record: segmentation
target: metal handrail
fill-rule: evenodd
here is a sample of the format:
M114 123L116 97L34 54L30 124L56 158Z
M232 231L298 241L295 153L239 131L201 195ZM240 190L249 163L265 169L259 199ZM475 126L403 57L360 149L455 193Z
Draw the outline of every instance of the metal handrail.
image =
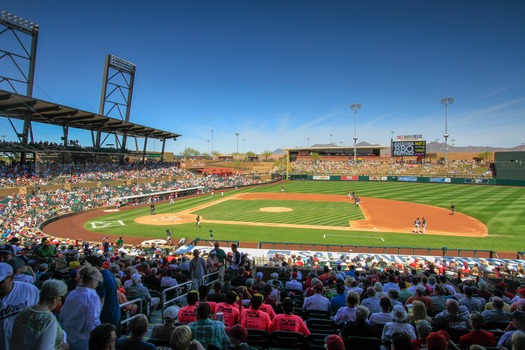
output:
M142 301L144 301L140 298L137 298L119 305L119 308L122 309L127 306L133 304L138 304L138 309L135 315L127 318L120 321L119 328L125 324L129 323L134 319L143 314L143 310ZM120 329L119 329L119 333L120 333Z

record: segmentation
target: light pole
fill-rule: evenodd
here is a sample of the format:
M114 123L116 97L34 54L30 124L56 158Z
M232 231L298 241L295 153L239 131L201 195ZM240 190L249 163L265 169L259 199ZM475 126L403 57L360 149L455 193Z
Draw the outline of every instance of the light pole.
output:
M211 153L212 157L210 158L214 159L214 131L215 130L211 129Z
M357 164L356 150L357 142L356 126L357 114L358 110L360 109L362 105L360 104L353 104L350 106L353 111L354 109L354 138L353 136L354 144L354 166L358 165Z
M332 143L332 138L333 134L330 134L330 143Z
M307 149L309 146L309 138L307 138Z
M446 112L445 127L445 131L443 135L445 140L445 147L444 160L445 166L448 162L448 157L447 152L448 154L447 140L449 136L448 131L448 105L454 102L454 98L452 97L447 97L445 98L441 98L440 102L445 105Z
M237 140L236 152L238 155L239 151L238 153L239 139L239 133L237 133L239 132L235 133Z
M393 142L393 136L395 131L391 131L391 160L392 158L394 153Z

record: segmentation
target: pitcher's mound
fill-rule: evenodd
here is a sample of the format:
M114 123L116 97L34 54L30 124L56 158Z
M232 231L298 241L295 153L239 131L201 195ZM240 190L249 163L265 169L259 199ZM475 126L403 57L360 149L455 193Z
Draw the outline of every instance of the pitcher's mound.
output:
M284 207L263 207L265 208L260 208L259 211L266 212L289 212L294 210L292 208Z

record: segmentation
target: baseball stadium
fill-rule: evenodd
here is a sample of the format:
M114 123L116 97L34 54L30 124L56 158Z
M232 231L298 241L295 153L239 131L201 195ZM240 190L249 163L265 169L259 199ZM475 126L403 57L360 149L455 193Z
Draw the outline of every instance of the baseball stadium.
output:
M424 313L433 334L446 329L452 344L463 344L462 336L481 330L467 320L505 304L509 308L502 320L482 322L497 341L507 341L509 329L525 329L525 240L525 171L521 166L525 152L459 153L430 150L422 135L399 135L387 145L326 145L287 149L283 152L252 157L226 154L187 158L165 151L165 144L184 135L131 122L127 112L122 119L111 116L113 76L126 76L125 82L134 82L135 64L116 56L106 55L100 112L92 112L33 97L37 29L3 14L0 25L34 41L27 50L29 63L24 89L0 90L0 116L11 125L19 140L1 140L0 209L2 220L0 255L0 284L6 283L11 290L0 288L1 296L15 300L13 289L25 298L24 308L36 304L54 311L57 305L42 299L46 293L65 302L54 323L66 334L72 348L84 349L101 332L115 332L120 343L139 341L152 344L153 348L182 349L173 334L187 328L206 349L230 349L230 338L238 337L251 348L323 349L335 335L345 349L381 348L394 340L386 335L391 322L377 325L377 336L361 337L346 330L357 320L340 315L354 293L361 302L390 297L385 310L362 307L372 314L384 312L396 320L415 320L416 303L430 303ZM25 349L22 310L11 312L2 300L0 325L4 335L0 349ZM441 327L440 313L447 313L453 304L467 314L464 328ZM38 122L63 130L61 139L51 142L35 139L31 129ZM220 332L220 344L196 336L200 320L209 318ZM261 302L273 311L263 312L271 327L256 328L244 311L262 309ZM93 145L86 147L69 138L70 128L92 134ZM276 323L279 314L296 315L303 328L291 329ZM91 306L76 299L83 288L99 292ZM98 315L96 321L77 330L73 325L91 311ZM225 317L232 303L239 306L240 318ZM325 299L328 307L310 307L314 297ZM170 325L171 338L159 335L157 327ZM160 152L148 148L154 139L163 145ZM131 97L133 83L118 86ZM410 297L400 297L407 286L414 289ZM131 148L141 138L144 149ZM129 97L122 107L129 112L131 101ZM386 293L390 282L396 293ZM485 350L497 348L484 342ZM107 137L116 140L109 148ZM219 309L219 300L229 305Z

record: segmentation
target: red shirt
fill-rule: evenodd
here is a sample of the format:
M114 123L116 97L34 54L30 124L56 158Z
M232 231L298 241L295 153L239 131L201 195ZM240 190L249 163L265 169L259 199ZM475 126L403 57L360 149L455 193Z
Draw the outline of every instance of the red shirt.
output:
M276 314L272 306L268 304L263 303L260 307L260 310L266 312L272 321L273 321L276 316Z
M269 331L270 333L277 330L282 331L299 332L306 336L310 336L310 332L301 317L293 314L288 315L286 314L277 314L270 327Z
M224 319L224 323L226 327L232 327L236 324L240 322L240 311L237 304L236 303L232 304L229 304L225 302L222 303L218 303L215 310L217 314L217 312L223 312Z
M492 333L481 330L482 331L472 331L469 333L460 337L459 342L459 346L464 349L469 347L475 344L485 346L496 346L496 342L494 334Z
M183 307L179 310L178 317L178 322L185 323L187 324L196 321L196 305L188 305L184 307Z
M245 328L250 329L258 329L266 331L270 328L272 322L271 322L270 318L267 313L261 310L255 310L250 307L250 308L242 310L241 315L241 323Z

